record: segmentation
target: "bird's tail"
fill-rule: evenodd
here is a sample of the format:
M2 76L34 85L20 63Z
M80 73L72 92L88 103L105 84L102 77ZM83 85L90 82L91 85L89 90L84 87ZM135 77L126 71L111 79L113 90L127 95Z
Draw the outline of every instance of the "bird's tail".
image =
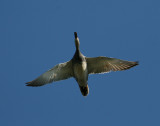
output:
M80 90L83 96L87 96L89 93L89 89L88 84L85 86L79 86L80 88Z

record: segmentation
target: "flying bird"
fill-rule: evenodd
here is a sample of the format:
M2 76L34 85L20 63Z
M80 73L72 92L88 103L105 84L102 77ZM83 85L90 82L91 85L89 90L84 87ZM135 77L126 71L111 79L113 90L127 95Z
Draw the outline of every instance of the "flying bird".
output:
M70 61L63 63L57 65L52 68L46 72L44 73L34 80L26 83L27 85L25 86L42 86L46 84L50 83L54 81L58 81L70 78L71 77L75 78L79 86L81 92L83 96L87 96L89 94L88 79L88 75L90 74L105 73L113 71L120 71L128 69L134 66L138 65L138 62L127 61L114 58L105 57L101 56L97 57L85 57L80 51L79 46L80 44L79 39L77 35L77 32L74 32L75 40L75 45L76 49L75 53L73 57Z

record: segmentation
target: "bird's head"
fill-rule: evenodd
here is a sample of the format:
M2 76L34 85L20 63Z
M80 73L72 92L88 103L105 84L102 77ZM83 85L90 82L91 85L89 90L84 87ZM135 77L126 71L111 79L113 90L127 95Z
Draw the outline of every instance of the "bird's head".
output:
M79 45L80 45L79 39L77 35L77 32L74 32L75 39L75 43L76 49L79 49Z

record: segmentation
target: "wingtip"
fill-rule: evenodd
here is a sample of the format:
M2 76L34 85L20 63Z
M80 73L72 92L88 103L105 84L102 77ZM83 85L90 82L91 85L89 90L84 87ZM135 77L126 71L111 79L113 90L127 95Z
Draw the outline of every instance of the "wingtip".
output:
M32 86L31 83L32 81L24 83L27 85L25 86Z
M25 86L33 87L37 87L37 85L28 84Z
M132 62L129 66L124 68L125 69L120 69L122 70L126 70L136 66L139 65L139 61L134 61L136 62Z
M139 61L135 61L135 65L139 65Z
M136 62L132 62L134 63L129 67L126 69L129 69L135 66L139 65L139 61L134 61Z
M25 86L34 87L39 87L43 85L37 85L32 81L24 83L27 85Z
M26 83L25 87L26 86L30 86L31 85Z

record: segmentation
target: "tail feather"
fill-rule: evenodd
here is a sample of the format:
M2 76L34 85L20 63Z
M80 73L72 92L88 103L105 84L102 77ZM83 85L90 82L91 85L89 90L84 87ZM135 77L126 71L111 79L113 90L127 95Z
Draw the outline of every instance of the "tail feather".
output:
M89 89L88 85L84 86L79 86L80 88L80 90L83 96L87 96L89 93Z

